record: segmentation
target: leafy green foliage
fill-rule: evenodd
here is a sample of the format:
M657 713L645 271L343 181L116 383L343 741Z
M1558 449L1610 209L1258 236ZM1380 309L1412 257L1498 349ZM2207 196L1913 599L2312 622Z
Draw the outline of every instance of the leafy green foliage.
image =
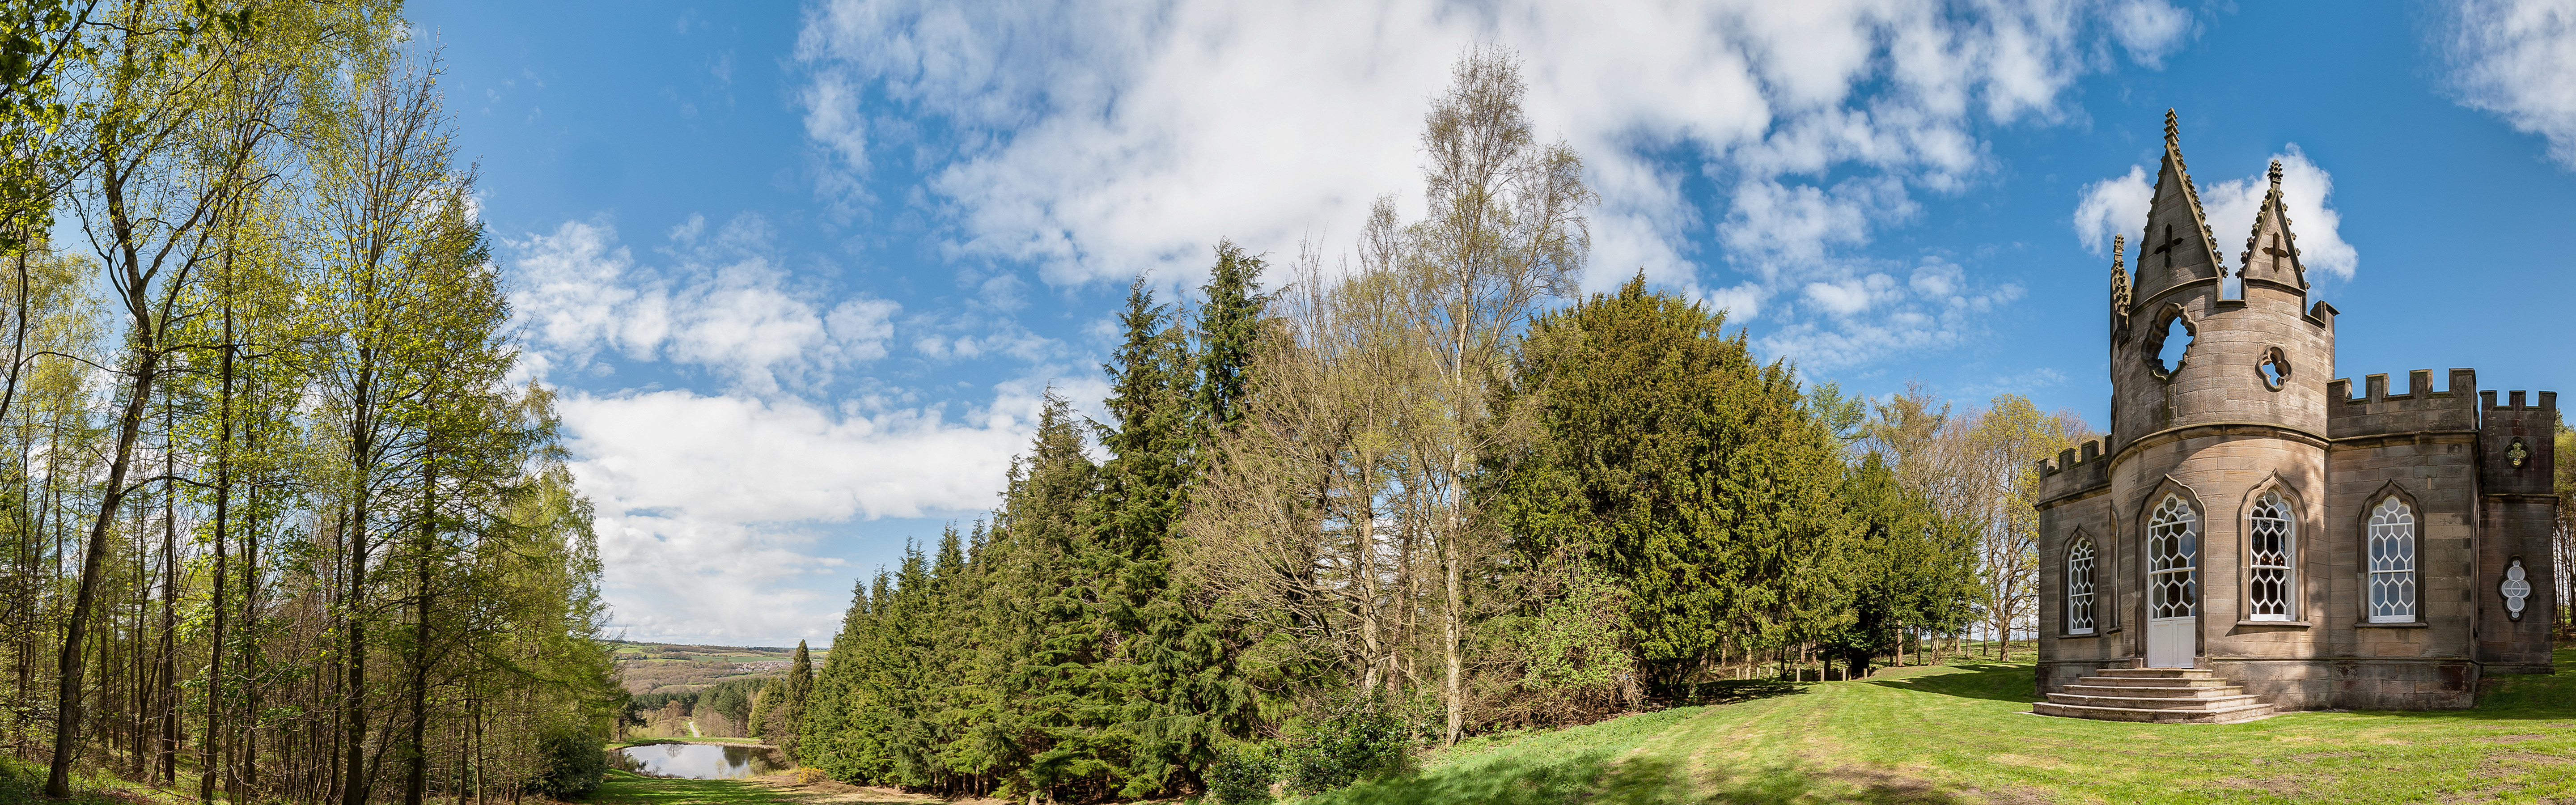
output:
M1228 805L1259 802L1269 799L1271 786L1281 779L1279 760L1270 744L1238 744L1221 750L1205 775L1209 795L1219 802Z
M1946 634L1962 630L1976 615L1981 593L1973 532L1943 518L1920 493L1901 487L1878 453L1872 451L1848 474L1840 494L1857 530L1842 571L1852 618L1821 636L1827 652L1842 658L1851 676L1867 675L1871 657L1901 652L1903 632Z
M1836 438L1807 411L1789 366L1754 362L1743 336L1723 335L1724 315L1671 295L1647 292L1641 275L1613 295L1600 295L1536 321L1523 345L1512 388L1497 402L1533 430L1526 450L1497 462L1489 481L1495 506L1528 564L1584 562L1625 586L1627 643L1656 689L1670 696L1719 651L1781 645L1817 632L1841 618L1835 572L1846 529L1835 495L1843 471Z
M1324 713L1301 734L1291 738L1279 752L1279 769L1289 790L1311 794L1341 788L1360 781L1387 777L1405 771L1414 745L1412 729L1392 713L1355 698L1345 698L1327 706Z
M608 767L604 741L593 731L582 728L561 728L544 733L538 740L540 769L524 787L526 792L560 798L585 796L598 788Z

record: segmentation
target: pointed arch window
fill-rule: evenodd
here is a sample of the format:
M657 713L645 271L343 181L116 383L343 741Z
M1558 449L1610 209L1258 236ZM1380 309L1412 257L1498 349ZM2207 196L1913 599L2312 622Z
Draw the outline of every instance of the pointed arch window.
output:
M2069 547L2066 556L2066 632L2070 635L2089 635L2096 633L2094 572L2096 561L2096 555L2091 539L2078 535Z
M2180 496L2168 494L2160 503L2150 520L2147 534L2149 566L2150 618L2190 618L2196 614L2197 590L2196 584L2197 514Z
M2410 505L2396 495L2388 495L2372 509L2367 523L2368 577L2368 620L2373 623L2396 622L2413 622L2417 621L2417 543L2416 520Z
M2295 585L2296 522L2291 507L2276 488L2257 500L2249 515L2248 600L2249 620L2293 621Z

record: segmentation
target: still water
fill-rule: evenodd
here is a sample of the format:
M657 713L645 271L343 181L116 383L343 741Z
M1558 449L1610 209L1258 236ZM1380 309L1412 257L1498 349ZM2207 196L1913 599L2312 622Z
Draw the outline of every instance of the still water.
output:
M674 744L627 747L610 753L611 765L615 768L652 776L698 779L721 779L763 774L786 769L770 747L705 744Z

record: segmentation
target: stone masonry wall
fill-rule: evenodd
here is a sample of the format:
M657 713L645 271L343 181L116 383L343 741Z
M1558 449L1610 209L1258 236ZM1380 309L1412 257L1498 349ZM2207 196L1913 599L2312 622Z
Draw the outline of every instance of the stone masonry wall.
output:
M2558 418L2555 392L2539 392L2535 404L2526 404L2526 393L2513 390L2500 405L2495 390L2480 392L2482 423L2479 439L2482 508L2475 566L2475 592L2478 599L2477 658L2492 673L2552 673L2550 621L2557 605L2550 541L2558 500L2551 485L2554 466L2554 433ZM2518 621L2506 609L2501 588L2507 568L2513 560L2521 561L2530 594Z
M2329 488L2326 520L2310 546L2334 555L2325 579L2329 604L2315 617L2328 667L2391 672L2415 668L2428 669L2374 683L2362 676L2336 688L2339 703L2347 697L2386 697L2422 687L2447 692L2455 682L2473 693L2478 674L2471 655L2476 623L2475 546L2479 505L2476 378L2473 370L2453 369L2448 390L2433 390L2430 370L2411 371L2407 394L2389 394L2386 375L2368 375L2363 396L2349 396L2349 380L2329 384ZM2367 522L2371 508L2392 493L2409 502L2417 522L2417 618L2406 624L2371 624L2366 616ZM2465 707L2472 701L2435 696L2413 707ZM2337 706L2400 706L2393 701L2382 704Z

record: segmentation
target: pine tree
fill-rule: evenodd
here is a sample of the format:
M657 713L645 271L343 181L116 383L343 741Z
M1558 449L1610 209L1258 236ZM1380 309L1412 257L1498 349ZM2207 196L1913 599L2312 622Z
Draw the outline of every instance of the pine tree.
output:
M1259 278L1265 267L1260 257L1246 254L1229 240L1220 240L1209 282L1200 288L1205 296L1196 325L1199 339L1197 404L1200 418L1211 431L1232 427L1241 419L1254 382L1250 369L1261 338L1262 319L1268 299L1260 293Z
M1192 361L1184 336L1139 279L1132 288L1122 320L1126 336L1114 362L1104 367L1113 385L1106 406L1115 420L1100 427L1100 439L1114 456L1100 471L1101 491L1091 501L1088 518L1097 535L1087 565L1100 586L1099 599L1118 648L1104 665L1118 713L1115 727L1128 753L1123 762L1120 796L1145 797L1194 787L1224 736L1245 730L1251 695L1232 667L1231 649L1219 626L1190 607L1190 589L1177 583L1172 571L1176 526L1194 470L1198 429L1227 408L1193 408L1193 390L1201 405L1239 406L1239 392L1211 395L1194 388L1194 363L1220 382L1240 382L1240 370L1215 361ZM1238 254L1229 243L1220 247L1221 263L1211 296L1232 296L1224 307L1239 314L1256 261Z
M1117 788L1100 780L1112 768L1100 756L1117 752L1115 737L1101 733L1110 717L1097 667L1105 649L1105 622L1096 609L1096 585L1081 564L1095 537L1081 521L1086 502L1097 490L1098 470L1085 454L1069 402L1050 391L1031 453L1017 462L1002 508L996 515L997 588L989 592L991 637L985 652L998 698L992 723L996 746L988 770L1009 775L1007 792L1035 791L1060 800Z

